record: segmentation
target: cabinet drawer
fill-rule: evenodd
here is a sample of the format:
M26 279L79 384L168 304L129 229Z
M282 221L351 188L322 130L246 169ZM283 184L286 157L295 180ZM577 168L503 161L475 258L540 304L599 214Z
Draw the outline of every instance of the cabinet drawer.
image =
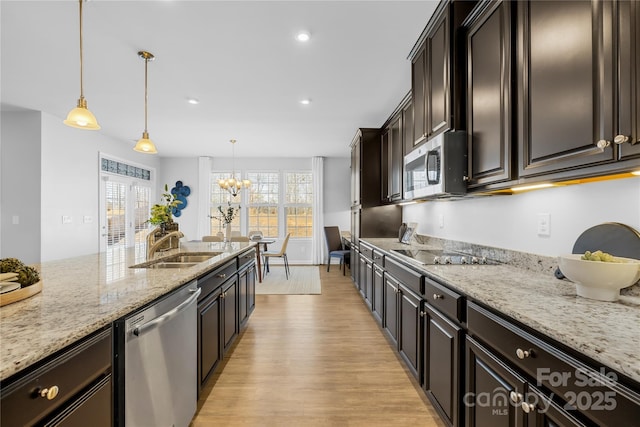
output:
M256 259L256 253L255 249L252 249L238 256L238 270L241 270Z
M422 294L422 290L423 276L419 273L406 267L393 259L389 257L385 257L384 264L386 271L408 288L417 294Z
M373 260L373 248L366 245L361 242L360 245L360 253L371 260L372 258Z
M59 408L71 398L89 386L102 376L108 376L111 370L111 362L112 354L111 347L112 337L111 328L82 341L70 348L9 386L2 388L2 398L0 406L0 425L7 426L32 425ZM39 394L46 388L50 389L54 386L58 386L58 395L49 400Z
M198 279L197 281L198 285L202 290L200 295L198 298L199 302L208 296L212 292L221 285L234 274L236 273L236 261L235 259L217 268L213 271Z
M566 402L565 409L576 407L583 414L600 425L615 426L621 425L630 426L640 426L640 395L620 383L615 372L604 366L591 367L544 341L534 336L476 304L469 302L467 308L467 323L469 333L489 345L512 364L530 376L539 385L547 388Z
M436 282L428 278L425 278L424 289L424 298L431 306L436 308L441 312L450 318L459 322L464 322L464 298L463 296Z
M373 251L372 259L374 264L380 267L383 267L384 263L384 255L380 252L376 250Z

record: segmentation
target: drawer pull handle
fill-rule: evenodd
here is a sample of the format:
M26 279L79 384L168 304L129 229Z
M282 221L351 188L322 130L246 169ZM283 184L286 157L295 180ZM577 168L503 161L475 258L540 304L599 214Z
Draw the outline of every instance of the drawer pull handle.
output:
M524 412L528 414L528 413L532 412L536 409L535 405L530 403L524 402L522 402L521 406Z
M516 350L516 354L518 358L522 360L523 359L530 357L533 355L533 351L531 349L527 350L523 350L519 348Z
M420 317L424 317L426 314L426 312L422 311L420 311Z
M226 273L222 273L220 274L219 274L215 277L222 278L226 278Z
M513 403L517 405L521 404L523 397L523 395L514 391L511 391L510 394L510 399L512 402Z
M434 292L433 297L434 300L443 299L444 297L444 296L440 294L435 294Z
M56 398L59 392L59 387L54 385L48 388L43 388L39 393L42 398L46 398L48 400L52 400Z

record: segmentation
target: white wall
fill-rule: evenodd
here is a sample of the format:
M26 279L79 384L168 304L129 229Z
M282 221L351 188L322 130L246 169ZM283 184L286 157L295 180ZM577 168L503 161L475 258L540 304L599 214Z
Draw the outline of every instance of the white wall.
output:
M187 205L182 209L180 217L174 218L174 221L178 223L180 227L180 231L184 234L186 240L197 240L201 238L197 233L198 195L199 188L198 181L198 157L188 158L166 157L160 159L160 167L157 184L158 188L156 200L154 200L152 204L161 202L160 196L164 191L164 185L167 184L169 191L174 187L177 181L182 181L183 185L190 187L191 193L187 198Z
M456 201L433 201L415 205L408 205L403 208L403 220L419 222L417 231L421 234L555 257L564 253L571 253L575 240L587 228L605 222L620 222L640 230L640 179L630 178L561 187L556 187L508 196L492 196ZM537 236L537 221L539 213L550 213L550 237ZM441 215L445 226L440 228Z
M101 131L89 131L72 128L63 124L60 118L42 112L42 134L41 161L42 165L41 210L41 224L42 232L41 255L42 261L65 258L98 252L100 231L99 216L99 152L101 152L153 168L159 169L159 160L157 156L143 154L133 151L133 142L123 142L102 134ZM62 215L71 216L72 220L71 224L62 224ZM90 223L83 223L83 216L89 216L94 220Z
M33 111L24 112L2 112L1 117L0 175L1 179L0 202L0 227L1 231L0 248L0 257L12 257L17 258L28 264L40 262L41 228L40 220L41 200L41 161L40 157L41 137L41 113Z
M350 192L351 186L350 157L338 158L324 158L324 225L329 226L338 226L341 231L350 231L350 215L351 197Z

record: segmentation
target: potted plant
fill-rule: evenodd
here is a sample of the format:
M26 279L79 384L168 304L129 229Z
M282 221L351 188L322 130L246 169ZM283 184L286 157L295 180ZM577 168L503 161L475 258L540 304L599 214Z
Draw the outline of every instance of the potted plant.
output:
M233 207L229 201L228 203L228 207L224 210L220 204L218 207L219 216L212 216L210 217L216 219L225 225L225 239L229 242L231 235L231 223L237 216L241 207Z
M154 233L154 237L156 240L170 232L179 230L178 223L173 221L173 209L182 203L176 196L168 191L168 185L165 184L164 189L165 191L162 195L163 203L155 204L151 207L151 216L148 221L151 224L159 227L161 229Z

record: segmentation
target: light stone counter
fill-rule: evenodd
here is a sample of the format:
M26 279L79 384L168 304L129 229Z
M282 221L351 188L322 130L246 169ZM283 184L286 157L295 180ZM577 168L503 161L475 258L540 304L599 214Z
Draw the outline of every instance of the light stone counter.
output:
M133 269L128 267L145 262L146 247L116 249L96 254L42 263L39 268L43 285L42 292L30 298L0 308L0 381L5 379L27 367L156 299L185 284L252 247L255 243L234 242L227 246L223 243L182 243L179 252L223 252L208 260L190 268L148 269ZM162 258L178 251L173 249L155 257Z
M509 265L452 265L414 266L425 274L563 344L640 383L640 296L622 296L618 302L601 302L577 296L575 285L567 280L557 280L552 273L557 265L556 259L523 254L519 257L511 256ZM394 239L360 239L399 259L390 249L407 249L407 245L400 244ZM442 242L432 242L428 244L411 244L412 249L443 248ZM492 259L498 259L505 254L494 253Z

